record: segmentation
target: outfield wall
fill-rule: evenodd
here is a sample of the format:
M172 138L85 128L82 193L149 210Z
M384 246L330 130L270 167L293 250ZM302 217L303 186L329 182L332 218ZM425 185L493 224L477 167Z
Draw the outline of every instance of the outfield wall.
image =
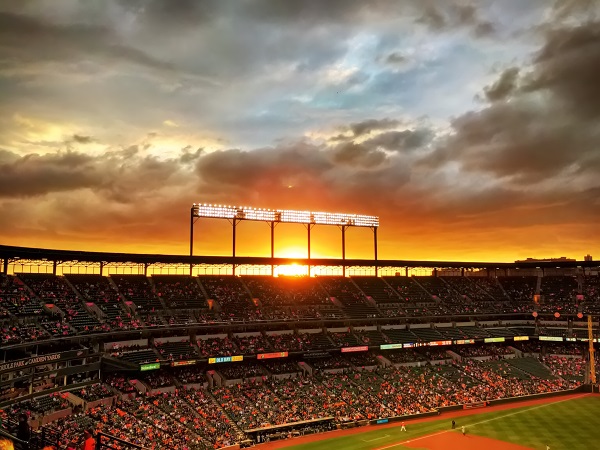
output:
M494 406L511 403L523 402L529 400L533 400L556 397L590 391L589 386L580 386L580 387L573 389L548 393L537 394L487 401L487 406ZM461 410L468 409L469 404L462 404L445 407L442 407L435 411L426 413L391 417L378 419L369 421L370 425L378 425L402 421L407 421L441 415L443 413ZM481 413L486 412L486 407L481 407Z

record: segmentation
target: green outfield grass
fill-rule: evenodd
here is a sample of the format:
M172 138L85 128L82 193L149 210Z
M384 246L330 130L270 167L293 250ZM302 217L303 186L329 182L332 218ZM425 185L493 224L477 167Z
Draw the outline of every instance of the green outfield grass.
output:
M462 425L467 426L467 433L488 437L537 449L545 450L547 443L554 450L600 450L600 396L589 396L565 401L557 399L555 403L524 407L490 413L484 413L455 419L457 424L457 433ZM400 426L389 428L376 428L372 431L343 437L327 439L318 442L296 445L290 448L296 450L328 450L333 449L356 450L366 450L379 448L418 437L450 429L451 419L441 419L431 422L417 423L406 422L407 432L400 432ZM402 450L408 448L398 444L389 450Z

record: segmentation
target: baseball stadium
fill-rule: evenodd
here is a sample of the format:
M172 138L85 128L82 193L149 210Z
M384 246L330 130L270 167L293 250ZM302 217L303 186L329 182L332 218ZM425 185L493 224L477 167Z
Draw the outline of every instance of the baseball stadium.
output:
M0 367L2 435L15 449L80 449L93 442L96 449L159 449L188 450L262 448L385 450L390 449L491 449L598 449L600 410L594 355L600 310L600 277L594 261L530 261L502 263L378 260L378 216L197 204L190 208L190 255L111 253L0 246L0 298L2 363ZM231 256L199 256L194 253L194 230L199 220L216 219L232 226ZM236 227L245 221L265 221L271 229L271 257L236 256ZM304 224L308 258L275 258L275 226L284 223ZM341 258L327 259L311 258L311 228L336 226L341 232ZM373 232L373 259L346 259L346 230L357 226Z

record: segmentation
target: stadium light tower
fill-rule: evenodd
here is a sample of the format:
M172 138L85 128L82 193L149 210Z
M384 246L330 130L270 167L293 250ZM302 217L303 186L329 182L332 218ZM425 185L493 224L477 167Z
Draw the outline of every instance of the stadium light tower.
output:
M265 222L269 224L271 231L271 259L274 260L274 229L278 223L295 223L302 224L306 227L308 234L307 248L308 254L308 273L310 277L311 242L311 229L316 225L338 226L341 230L342 242L342 261L346 260L346 230L350 227L364 227L369 228L373 231L374 241L374 249L375 269L376 275L378 270L377 263L377 231L379 224L379 217L375 216L341 213L334 213L288 210L279 209L275 210L241 206L216 205L203 203L204 204L192 204L190 218L190 256L193 256L194 224L200 218L214 218L228 220L232 226L232 257L236 257L236 228L239 222L244 220ZM345 265L343 264L343 274L345 277ZM233 267L234 275L236 266L234 262ZM271 267L272 275L274 266L272 262Z

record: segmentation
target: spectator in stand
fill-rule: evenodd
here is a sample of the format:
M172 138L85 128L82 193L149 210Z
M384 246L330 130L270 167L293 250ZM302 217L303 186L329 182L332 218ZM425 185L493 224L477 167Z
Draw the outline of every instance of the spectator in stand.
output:
M17 438L28 443L31 438L31 431L27 415L24 414L19 417L19 421L17 431Z
M95 450L96 448L96 442L94 438L93 437L93 431L90 429L88 429L84 431L84 443L82 447L82 450Z

